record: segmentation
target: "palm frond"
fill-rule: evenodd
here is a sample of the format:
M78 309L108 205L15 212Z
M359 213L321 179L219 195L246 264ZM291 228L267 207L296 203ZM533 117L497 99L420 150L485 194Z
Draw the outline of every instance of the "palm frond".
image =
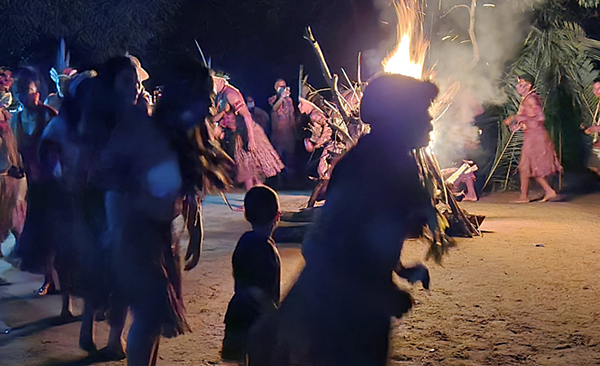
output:
M495 190L511 190L518 187L518 183L513 179L518 171L518 166L521 154L521 149L523 142L523 132L519 131L512 133L507 127L503 126L500 129L500 134L498 142L497 152L494 165L486 181L486 186L490 185Z
M579 4L581 7L588 8L596 8L600 6L600 0L579 0Z
M546 126L557 147L562 147L562 134L565 129L565 123L570 123L579 118L584 125L592 125L597 100L592 91L593 80L599 75L598 70L594 70L594 61L600 60L600 42L587 38L583 29L577 24L570 22L554 22L551 26L541 29L533 26L527 37L522 52L511 66L504 80L504 88L508 99L505 105L506 115L516 114L521 99L515 88L517 76L521 74L531 74L535 79L535 88L543 101L546 114ZM510 182L515 175L511 172L520 155L520 144L523 138L515 134L509 144L507 136L511 133L502 125L499 141L498 152L494 166L498 167L491 172L487 180L497 187L498 183L503 190L519 185L515 182ZM561 111L554 105L559 94L570 99L573 109L579 116L568 121L560 117ZM549 99L553 105L551 110L545 109Z

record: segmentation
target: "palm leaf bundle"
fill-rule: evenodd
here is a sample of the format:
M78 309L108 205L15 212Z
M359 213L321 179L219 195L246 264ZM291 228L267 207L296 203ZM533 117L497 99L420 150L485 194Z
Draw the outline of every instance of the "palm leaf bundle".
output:
M579 5L582 7L590 8L594 8L600 6L600 0L579 0Z
M450 236L461 237L470 237L482 235L479 229L479 224L483 221L484 217L470 214L459 206L457 200L449 188L444 178L439 164L431 148L427 147L418 149L416 155L416 159L422 170L423 177L426 185L432 196L438 216L439 228L444 232Z

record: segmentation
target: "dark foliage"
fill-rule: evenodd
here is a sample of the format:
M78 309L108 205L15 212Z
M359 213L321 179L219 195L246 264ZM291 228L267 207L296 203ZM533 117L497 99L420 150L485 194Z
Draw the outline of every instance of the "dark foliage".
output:
M521 98L515 92L516 76L524 73L534 76L536 89L544 102L546 118L545 124L555 145L559 157L566 173L577 172L585 169L586 150L588 139L583 135L580 125L589 126L592 122L592 116L598 99L592 94L592 82L599 75L593 64L600 62L600 42L587 37L585 25L592 32L596 30L589 27L597 17L597 9L580 8L577 2L566 0L549 0L543 3L536 5L531 29L520 55L511 66L505 80L506 90L510 100L505 106L507 114L515 114ZM521 139L520 133L510 139L511 133L504 125L500 130L500 137L497 154L497 166L491 181L504 189L518 186L518 182L514 173L519 156Z
M379 22L378 14L371 0L254 0L248 1L226 0L3 0L3 10L0 14L0 63L14 67L26 63L49 68L55 57L60 38L64 37L72 56L72 64L78 68L90 67L127 51L140 56L144 65L152 75L151 83L163 82L156 78L168 63L185 55L199 56L193 39L198 40L215 68L226 72L232 76L232 82L248 94L254 94L259 104L264 106L276 79L283 76L294 89L299 64L306 64L316 83L322 82L318 65L311 48L302 38L304 27L310 23L318 36L334 71L345 66L353 75L358 52L377 47L381 39L394 30L389 30Z
M79 67L85 67L103 62L111 57L121 55L127 51L144 56L149 42L157 39L156 35L168 30L169 21L174 16L181 0L57 0L53 1L39 0L4 0L0 20L0 63L13 66L25 63L48 67L54 59L60 38L64 38L71 53L73 62Z
M157 60L169 60L183 53L198 55L193 39L197 39L206 55L211 58L213 68L227 73L232 77L231 81L247 95L253 95L260 106L266 107L266 99L274 92L273 85L277 78L285 78L292 89L296 89L299 64L304 64L307 73L311 75L310 83L324 85L317 59L311 47L302 37L306 26L311 25L322 46L333 71L338 72L340 67L345 67L354 75L358 52L377 47L387 31L378 20L378 14L371 0L260 0L245 1L231 0L214 0L196 1L190 0L183 3L180 14L174 20L174 31L163 38Z

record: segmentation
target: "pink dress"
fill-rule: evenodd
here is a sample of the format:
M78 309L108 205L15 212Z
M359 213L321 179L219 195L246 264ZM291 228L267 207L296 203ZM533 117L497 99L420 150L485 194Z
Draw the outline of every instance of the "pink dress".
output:
M235 149L234 158L237 170L236 182L242 183L251 179L262 180L276 175L283 170L285 166L277 153L271 144L262 127L255 122L253 124L253 131L256 148L253 150L248 150L244 140L247 136L248 131L245 131L245 122L242 116L237 113L245 106L240 92L230 85L226 85L224 90L217 97L217 103L220 111L225 109L228 103L231 107L231 112L224 115L226 125L230 125L235 122L237 135L235 142ZM231 104L227 98L227 92L239 93L238 103Z
M244 146L242 136L238 134L236 138L236 147L234 159L237 167L237 171L236 182L241 183L253 178L261 181L265 178L269 178L274 176L281 172L285 166L277 153L270 143L262 127L255 123L253 129L256 146L256 150L248 151Z
M19 235L24 223L24 210L26 210L26 204L24 198L26 187L22 184L25 180L20 180L7 175L0 176L0 242L4 241L10 230L15 228ZM6 171L12 166L19 167L20 165L16 139L9 123L11 116L5 109L0 108L0 163L2 171Z
M523 100L517 116L524 117L524 138L519 166L519 171L522 176L533 178L538 178L545 177L562 170L560 163L557 158L554 146L544 126L545 117L541 105L541 99L536 93L529 93Z

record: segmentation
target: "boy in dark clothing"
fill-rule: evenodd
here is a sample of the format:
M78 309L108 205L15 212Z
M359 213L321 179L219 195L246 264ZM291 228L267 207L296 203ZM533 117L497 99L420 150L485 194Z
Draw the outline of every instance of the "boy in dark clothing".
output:
M255 186L247 192L244 200L245 218L252 226L252 231L244 233L237 243L232 259L232 263L235 286L235 293L229 304L225 318L226 325L222 351L222 359L227 360L233 360L243 362L248 335L251 328L261 316L278 308L280 303L280 285L281 269L279 253L271 236L280 218L278 197L275 191L265 186Z

